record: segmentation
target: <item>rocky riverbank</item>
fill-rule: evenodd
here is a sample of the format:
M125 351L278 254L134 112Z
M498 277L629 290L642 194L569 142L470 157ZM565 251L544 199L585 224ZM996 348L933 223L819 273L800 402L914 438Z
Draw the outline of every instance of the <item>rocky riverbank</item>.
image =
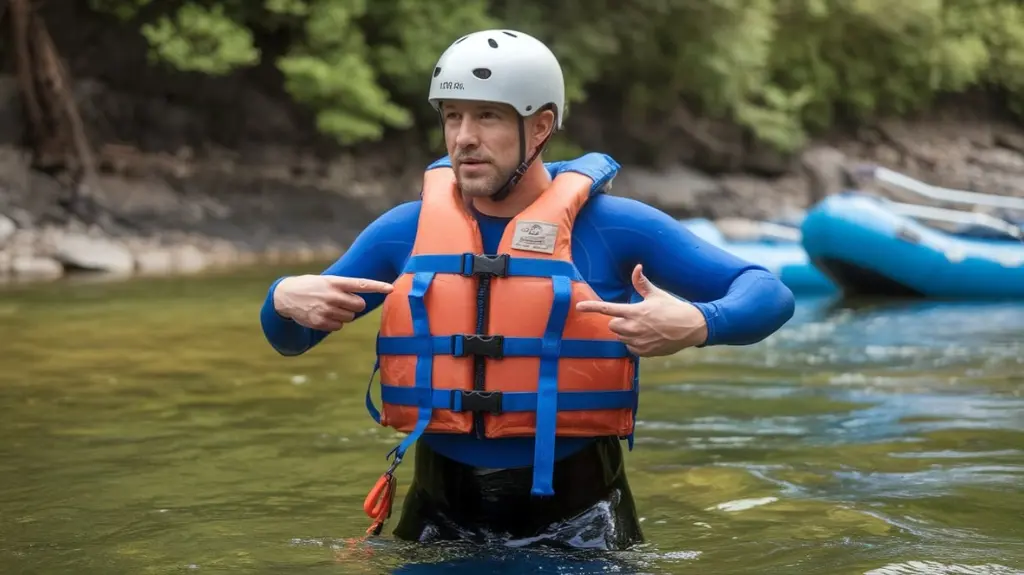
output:
M0 76L0 281L50 280L85 271L121 277L139 274L195 273L206 269L263 262L293 262L331 259L339 255L364 226L389 207L417 198L422 167L434 158L400 136L358 152L314 153L291 143L268 143L269 137L236 149L210 144L199 153L190 145L123 144L125 134L148 128L155 134L171 134L202 125L207 112L112 90L90 79L77 82L75 91L97 144L98 176L89 182L90 214L75 214L67 208L70 191L66 181L31 168L30 158L10 135L19 133L20 112L13 80ZM612 192L641 199L677 217L764 219L797 214L819 198L842 189L841 172L860 162L877 163L940 186L1024 196L1024 130L1000 120L964 113L954 106L951 113L937 113L924 120L889 122L820 140L792 158L775 158L770 169L752 169L750 157L732 171L691 162L658 169L625 164ZM281 121L270 107L256 115L269 122ZM606 149L599 138L591 138L594 149Z
M52 280L71 274L90 273L114 277L189 273L261 262L276 263L333 259L373 216L358 201L294 184L275 188L264 182L253 183L247 177L231 181L205 174L161 175L158 169L145 176L124 173L99 175L88 188L92 200L89 218L73 214L65 207L70 189L50 176L30 169L25 151L0 146L0 282Z
M183 273L263 261L278 262L333 258L340 254L364 226L389 207L417 197L422 168L440 153L424 150L426 138L413 130L387 134L382 141L346 150L317 130L314 115L287 92L277 59L288 47L288 34L260 38L261 62L222 75L186 72L153 63L136 22L119 22L76 1L38 4L68 79L57 82L76 105L56 109L78 108L84 135L95 154L97 173L85 188L90 201L78 203L60 169L75 165L66 136L46 142L34 162L22 148L29 133L11 58L0 58L0 280L53 279L86 270L115 275ZM729 122L702 117L683 103L648 117L624 113L621 97L593 86L586 101L572 106L565 121L574 141L586 149L607 151L624 165L612 193L640 198L676 217L763 219L797 214L818 199L843 188L842 172L856 163L874 162L940 186L1024 196L1024 129L1006 119L1006 97L991 93L958 94L936 104L923 118L849 126L852 119L834 109L837 124L847 124L795 155L784 155L754 140L748 132Z

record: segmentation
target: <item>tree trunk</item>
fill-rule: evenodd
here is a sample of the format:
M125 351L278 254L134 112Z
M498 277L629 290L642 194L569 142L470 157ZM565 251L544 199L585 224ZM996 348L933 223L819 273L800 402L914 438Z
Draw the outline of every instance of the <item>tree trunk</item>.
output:
M26 142L33 153L33 168L55 175L67 184L70 192L64 206L73 213L94 220L97 208L88 187L94 184L96 171L94 157L72 90L70 77L42 18L37 14L32 0L8 0L7 13L11 34L11 54L14 60L17 80L27 120Z

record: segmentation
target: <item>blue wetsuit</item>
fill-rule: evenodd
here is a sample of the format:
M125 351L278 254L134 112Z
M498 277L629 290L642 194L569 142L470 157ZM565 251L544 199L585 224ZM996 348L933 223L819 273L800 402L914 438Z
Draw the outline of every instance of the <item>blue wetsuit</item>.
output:
M654 284L690 302L704 314L708 328L707 345L742 345L755 343L767 337L789 320L794 310L793 294L779 279L764 268L742 260L696 237L674 218L642 202L600 193L592 198L579 213L573 230L572 257L582 276L603 300L614 302L636 301L639 297L632 286L631 273L637 262L643 265L644 273ZM400 275L414 245L421 203L415 200L392 208L367 227L342 257L322 273L392 282ZM424 434L420 440L442 455L475 467L494 468L533 466L534 444L533 438L479 439L474 435ZM278 315L273 308L273 291L281 279L271 285L261 312L261 321L267 341L282 355L298 355L318 344L328 333L303 327ZM485 251L494 254L509 220L476 213ZM557 438L556 460L572 454L592 440L585 438ZM363 294L367 307L357 318L377 308L384 301L384 294Z

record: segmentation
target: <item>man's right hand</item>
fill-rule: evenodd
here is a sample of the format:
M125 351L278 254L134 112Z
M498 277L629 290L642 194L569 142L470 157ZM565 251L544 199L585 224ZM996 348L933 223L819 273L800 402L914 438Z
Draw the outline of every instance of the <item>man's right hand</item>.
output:
M276 312L283 317L288 318L305 327L325 331L338 331L345 323L353 321L355 314L365 309L365 301L355 292L391 293L393 285L375 280L327 275L301 275L286 278L279 283L274 291L273 301Z

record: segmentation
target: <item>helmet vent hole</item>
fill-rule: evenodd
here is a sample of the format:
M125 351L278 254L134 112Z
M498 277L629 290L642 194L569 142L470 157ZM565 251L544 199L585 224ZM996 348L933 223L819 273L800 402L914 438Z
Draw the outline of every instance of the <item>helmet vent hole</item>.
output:
M498 48L498 43L493 39L488 39L488 43L490 47L494 48Z
M511 32L507 31L503 31L503 35L504 34L510 37L517 38L517 35Z
M491 77L492 73L490 69L484 68L477 68L472 71L474 76L480 79L485 80Z
M527 111L531 111L533 108L533 106L531 105L527 105L525 109Z
M434 71L433 72L433 77L435 77L439 76L442 70L441 67L435 67Z
M462 42L467 38L468 38L468 35L467 35L458 39L454 44L458 44Z

